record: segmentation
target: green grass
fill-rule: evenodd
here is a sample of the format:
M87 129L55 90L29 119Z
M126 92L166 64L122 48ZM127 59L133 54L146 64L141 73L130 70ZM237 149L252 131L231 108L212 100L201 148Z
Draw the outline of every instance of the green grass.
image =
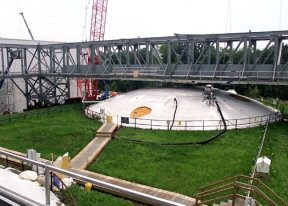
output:
M143 141L143 143L168 144L167 143L175 144L173 143L181 143L196 142L206 140L214 136L220 132L218 131L205 131L207 132L199 131L190 132L188 131L184 131L162 130L152 130L136 129L124 127L122 127L118 135L119 140L120 139L126 139L139 141Z
M56 154L57 156L62 155L68 151L71 158L72 158L82 150L95 136L96 132L101 125L100 122L88 120L79 110L72 109L65 111L38 116L23 118L9 122L5 122L0 125L0 137L1 141L0 146L5 148L14 150L25 153L27 148L32 148L41 153L41 158L51 159L47 157L52 153Z
M89 170L103 174L150 186L167 190L191 196L198 192L199 187L236 175L241 174L248 175L251 170L253 158L256 156L260 138L264 127L253 128L253 129L229 131L218 140L206 145L198 146L161 146L154 144L137 144L129 142L125 142L120 139L113 140L104 150L97 163L89 167ZM191 138L199 138L198 133L190 132L182 132L182 135L186 135L187 140ZM163 133L159 132L155 136L159 136L160 139L171 139L170 135L163 131ZM152 132L141 140L154 139ZM211 132L207 132L206 140L210 137ZM202 132L201 136L205 136L206 132ZM170 131L173 135L175 132Z
M267 133L265 142L263 146L262 152L262 156L266 156L272 160L271 176L270 180L264 180L263 182L270 188L278 194L282 198L288 201L288 166L287 162L288 158L288 122L281 121L281 122L269 126Z
M86 191L85 191L83 187L78 185L73 185L69 188L74 197L76 197L76 201L77 205L82 206L80 205L87 206L93 206L97 205L110 206L116 206L114 205L121 206L127 206L136 205L135 202L128 201L128 200L123 198L114 196L108 193L100 192L96 190ZM70 201L64 205L68 206L70 205L73 206L72 201ZM69 195L65 194L67 200L69 199ZM58 194L61 195L61 193Z
M181 131L137 130L130 128L121 128L117 138L113 140L107 145L96 163L90 166L88 170L150 186L191 196L198 192L199 187L239 174L250 175L253 161L257 154L264 127L241 130L230 130L219 139L209 144L200 146L162 146L158 144L171 143L192 142L206 140L220 131L195 132ZM101 123L87 119L77 108L71 110L40 115L27 115L25 120L22 114L17 114L19 119L11 121L0 121L0 146L25 153L27 148L33 148L40 152L42 157L48 157L51 152L61 156L67 151L72 158L94 138L95 134ZM288 123L283 121L269 126L262 154L272 159L271 179L263 181L287 202L288 200L287 186L288 166L287 162L288 152L287 146L288 132ZM99 204L104 205L133 205L138 204L97 191L85 192L75 186L71 189L79 205ZM137 144L124 141L120 138L126 138L148 142L153 144ZM286 104L284 115L288 116L288 108Z

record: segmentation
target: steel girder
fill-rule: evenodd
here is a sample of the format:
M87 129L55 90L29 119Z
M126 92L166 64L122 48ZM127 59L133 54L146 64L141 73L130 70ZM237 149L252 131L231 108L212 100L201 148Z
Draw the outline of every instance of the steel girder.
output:
M10 113L14 111L14 106L13 89L13 85L12 81L8 79L3 84L0 90L0 115L5 114L6 114Z
M37 46L35 47L27 47L20 45L13 45L15 46L3 47L1 48L2 54L1 53L2 59L2 71L7 69L7 63L11 57L9 57L9 51L15 51L19 52L19 58L15 59L12 64L13 70L9 72L9 74L3 76L3 79L10 79L13 83L20 91L26 98L26 102L27 108L32 105L38 107L51 106L51 105L64 103L65 99L69 98L69 78L65 77L57 76L46 76L47 73L54 73L62 71L63 65L61 65L62 58L62 54L58 56L54 48L41 48ZM20 84L14 81L14 78L24 78L25 85Z
M213 82L244 84L248 83L267 84L288 84L288 62L282 60L282 44L288 42L288 31L271 31L269 32L258 32L215 34L175 34L174 36L145 38L139 38L112 40L41 45L0 44L1 59L0 79L6 79L23 78L26 83L24 88L16 84L21 90L27 99L28 106L30 99L41 102L41 106L61 103L70 96L69 78L90 78L112 80L119 80L123 79L132 80L163 81L194 83L202 82L209 83ZM21 58L17 60L17 70L11 71L8 75L4 75L8 62L7 54L9 49L21 51ZM86 50L91 50L91 64L88 64L87 57L83 55ZM94 63L94 56L100 57L99 65Z

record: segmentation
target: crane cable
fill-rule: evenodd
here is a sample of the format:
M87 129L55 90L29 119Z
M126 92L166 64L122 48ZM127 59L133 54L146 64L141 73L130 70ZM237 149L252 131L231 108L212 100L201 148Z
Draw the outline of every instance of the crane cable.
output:
M84 36L86 33L86 38L85 41L87 41L87 34L86 30L87 24L88 8L89 6L89 0L87 0L86 3L85 9L86 13L85 16L84 29L83 27L82 41L84 41Z

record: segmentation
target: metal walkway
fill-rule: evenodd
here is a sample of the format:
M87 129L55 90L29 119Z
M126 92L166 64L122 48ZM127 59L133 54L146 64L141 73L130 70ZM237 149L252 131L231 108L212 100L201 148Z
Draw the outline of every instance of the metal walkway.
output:
M87 78L117 81L122 80L152 81L163 82L177 82L190 84L205 83L238 84L288 85L288 60L284 58L283 47L288 41L288 30L285 31L250 32L242 33L212 34L177 34L173 36L144 38L139 38L85 42L50 44L40 43L35 45L19 44L11 44L10 40L0 39L0 80L10 79L27 99L27 106L35 100L41 103L41 106L62 103L70 97L70 79ZM13 72L5 73L9 65L9 60L13 59ZM91 64L82 52L87 50L91 51ZM23 79L25 84L21 86L14 81L15 77ZM99 64L94 61L98 58Z

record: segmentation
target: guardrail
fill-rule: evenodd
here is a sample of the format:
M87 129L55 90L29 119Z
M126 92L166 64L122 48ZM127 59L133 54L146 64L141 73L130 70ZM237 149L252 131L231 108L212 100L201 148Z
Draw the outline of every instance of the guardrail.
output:
M241 70L229 71L221 71L207 70L203 71L199 70L200 71L195 71L184 69L178 69L170 73L166 72L159 67L149 67L145 68L137 67L115 67L111 74L104 74L108 77L139 78L149 78L157 80L158 79L165 79L169 78L174 79L195 80L200 82L206 80L207 78L217 80L220 82L234 82L234 81L239 83L248 81L252 81L257 84L259 82L265 81L278 83L282 81L288 81L288 72L284 71L245 71Z
M261 83L272 84L287 84L288 78L288 71L245 71L241 70L225 71L215 71L214 69L204 70L195 71L186 69L177 69L173 71L169 72L158 67L114 67L110 73L104 72L102 74L98 73L65 72L61 71L62 72L52 73L47 70L41 70L41 74L45 76L74 77L90 77L105 79L107 80L116 78L123 79L137 79L135 78L144 79L153 79L156 81L164 81L180 80L186 82L194 81L199 83L203 82L204 83L208 81L210 82L213 81L221 83L227 82L232 83L232 82L240 84L247 82L252 82L255 84ZM30 75L34 76L39 74L39 71L35 72L33 71L28 74L23 75L21 72L10 72L9 78L24 78ZM9 77L4 76L0 78L7 78Z
M279 121L282 117L283 113L276 112L268 115L258 116L248 118L232 119L226 119L227 129L237 129L255 127L263 125L267 123L273 123ZM118 121L118 116L112 119L117 120L117 123L120 122L122 126L154 130L160 129L165 130L169 130L173 120L165 120L149 119L139 118L123 117L122 115ZM221 119L217 120L174 120L173 129L176 130L220 130L224 127L223 123ZM98 112L92 111L87 106L84 110L84 114L89 118L95 120L99 120L106 121L106 115Z
M174 206L176 205L181 206L185 206L182 204L163 199L153 196L136 191L131 190L120 186L115 185L98 180L65 170L49 165L49 162L43 163L39 162L23 157L4 151L0 150L0 155L8 156L8 157L28 163L32 164L42 168L45 170L45 190L46 198L45 196L46 205L50 205L50 171L55 172L66 175L73 178L85 181L98 186L101 187L116 191L126 197L132 196L133 197L140 200L145 200L145 201L155 205L161 205ZM1 189L5 192L9 193L10 189L4 188L0 188ZM27 202L32 202L32 200L26 199ZM14 193L15 196L21 196L20 194L16 194ZM41 204L39 203L39 205L43 205Z
M227 129L237 129L255 127L269 123L273 123L280 120L282 117L282 113L276 112L271 114L267 115L252 117L248 118L234 119L226 119ZM173 129L176 130L220 130L224 127L223 123L220 119L218 120L175 120L174 122ZM123 126L146 129L164 129L162 130L168 129L171 125L173 120L167 120L145 119L141 118L121 117L121 126Z
M197 206L215 202L216 201L226 200L232 198L232 205L234 206L236 198L245 199L245 196L239 193L243 191L247 192L249 191L253 194L253 198L257 206L261 205L259 201L261 200L267 203L272 206L276 206L281 205L288 206L288 204L258 179L242 175L238 175L200 188L199 187L200 193L194 195L196 199L195 206ZM251 183L246 184L247 180L249 181L254 180L255 185L249 184ZM259 188L261 187L265 192L264 194ZM209 200L208 198L214 198ZM266 195L269 194L269 197ZM227 194L228 191L228 196Z

